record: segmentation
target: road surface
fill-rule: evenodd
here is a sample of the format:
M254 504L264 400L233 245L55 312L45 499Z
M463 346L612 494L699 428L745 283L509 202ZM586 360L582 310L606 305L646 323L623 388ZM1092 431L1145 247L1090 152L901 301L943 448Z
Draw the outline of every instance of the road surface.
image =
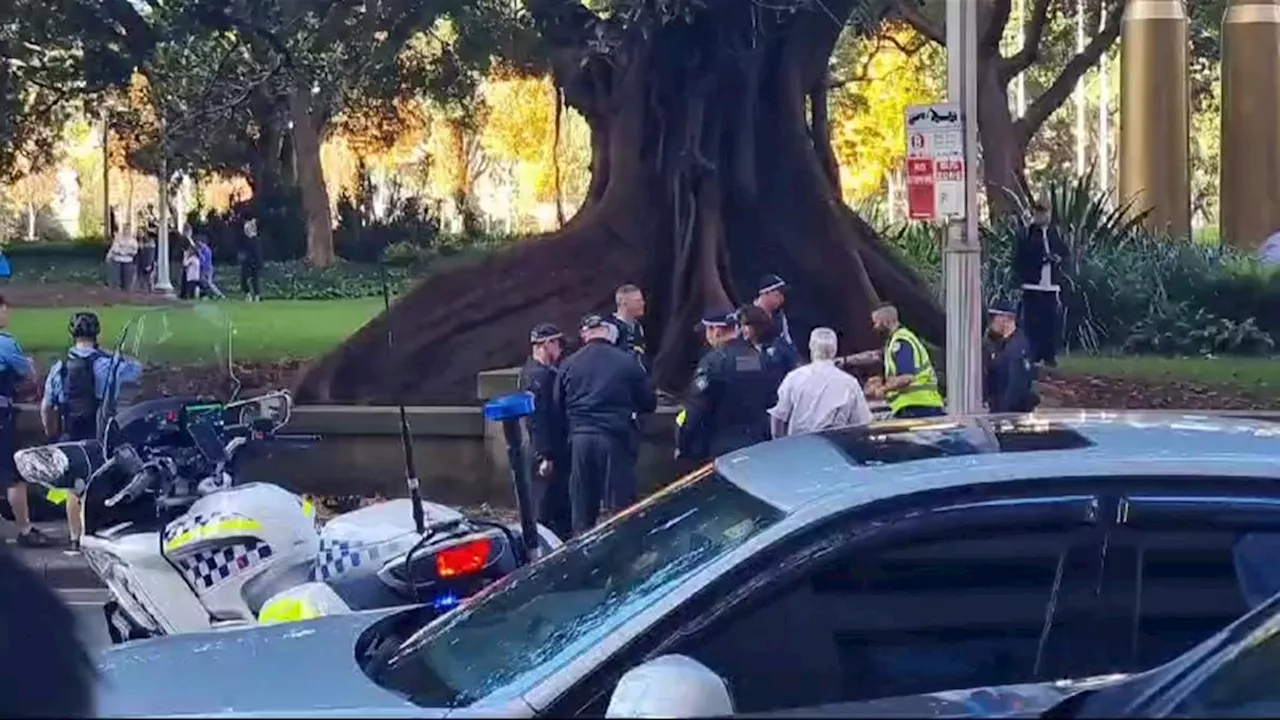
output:
M85 643L92 651L111 645L102 608L110 596L105 589L85 589L61 588L56 590L73 612L77 621L77 629Z

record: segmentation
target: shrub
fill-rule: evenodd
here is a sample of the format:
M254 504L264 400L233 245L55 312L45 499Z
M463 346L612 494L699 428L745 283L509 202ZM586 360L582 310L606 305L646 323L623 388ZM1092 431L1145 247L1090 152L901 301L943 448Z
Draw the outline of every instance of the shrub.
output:
M1241 355L1268 355L1274 350L1275 344L1271 336L1260 329L1253 318L1237 321L1217 316L1202 308L1194 308L1187 302L1162 304L1140 322L1124 343L1123 350L1128 353L1143 353L1188 356L1211 356L1220 354Z
M375 262L381 252L397 245L428 251L434 249L441 238L440 223L435 209L417 197L401 198L393 195L382 218L360 213L357 201L347 195L340 197L337 208L338 225L335 231L335 247L339 257L356 262ZM430 253L401 250L397 251L399 258L425 257Z
M33 242L17 241L6 243L3 247L4 254L12 260L16 259L46 261L57 261L70 259L89 260L100 262L104 260L108 245L101 236L87 237L64 242L49 242L41 241Z

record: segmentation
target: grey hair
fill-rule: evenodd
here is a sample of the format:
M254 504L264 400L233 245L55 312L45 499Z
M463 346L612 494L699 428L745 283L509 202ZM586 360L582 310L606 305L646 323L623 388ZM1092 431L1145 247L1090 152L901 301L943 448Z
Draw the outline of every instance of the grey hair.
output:
M619 306L630 295L642 292L641 288L634 284L629 283L619 286L615 292L615 301Z
M833 329L825 327L819 327L812 330L809 340L810 357L814 361L835 359L838 348L838 337Z

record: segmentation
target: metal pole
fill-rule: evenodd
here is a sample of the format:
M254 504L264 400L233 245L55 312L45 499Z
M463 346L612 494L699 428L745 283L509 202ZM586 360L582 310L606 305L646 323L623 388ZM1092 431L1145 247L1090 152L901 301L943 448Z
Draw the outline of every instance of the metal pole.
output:
M114 239L111 226L111 212L109 182L110 160L109 147L110 125L110 110L103 112L102 133L102 156L103 162L102 187L104 205L103 212L103 237L109 246Z
M165 129L162 124L161 131L162 139L159 177L158 182L158 222L155 263L156 273L155 292L172 296L174 289L170 278L169 219L169 175L167 147L163 140Z
M981 412L982 386L981 338L982 334L981 247L978 226L977 184L978 161L977 94L977 3L972 0L947 0L948 101L958 103L963 114L965 170L965 218L948 223L944 253L945 301L947 315L947 339L946 358L948 411L951 415Z

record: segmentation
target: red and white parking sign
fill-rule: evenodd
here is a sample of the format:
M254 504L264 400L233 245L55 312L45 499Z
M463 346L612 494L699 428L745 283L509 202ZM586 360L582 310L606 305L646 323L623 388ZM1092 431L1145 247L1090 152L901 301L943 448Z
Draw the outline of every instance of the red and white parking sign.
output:
M959 106L954 103L908 107L906 115L907 145L907 193L909 217L914 220L935 221L963 217L965 168L963 149L963 126Z

